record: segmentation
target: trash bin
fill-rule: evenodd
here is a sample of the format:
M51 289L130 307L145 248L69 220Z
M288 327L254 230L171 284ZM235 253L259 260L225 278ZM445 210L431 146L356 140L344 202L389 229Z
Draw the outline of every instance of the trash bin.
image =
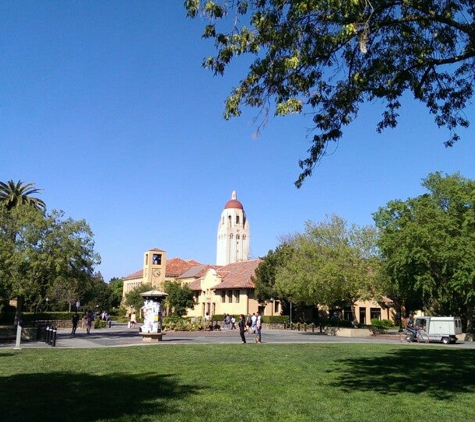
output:
M46 330L47 324L42 323L38 323L40 324L37 324L37 341L44 342L46 341Z

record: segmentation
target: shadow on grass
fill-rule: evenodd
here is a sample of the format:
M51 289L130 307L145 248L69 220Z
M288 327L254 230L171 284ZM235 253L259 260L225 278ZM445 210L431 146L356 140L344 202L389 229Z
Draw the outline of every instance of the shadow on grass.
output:
M114 420L120 418L124 420L150 420L162 414L173 414L181 411L174 406L185 397L197 393L197 389L189 385L181 385L175 375L157 375L152 373L136 375L112 374L101 376L77 373L41 373L16 375L11 377L0 378L0 407L3 421L96 421L102 419Z
M424 393L437 400L451 400L459 393L475 393L475 356L472 350L442 350L438 348L405 348L383 355L376 357L340 359L335 363L338 367L338 380L333 384L346 391L369 391L378 392L385 395L396 395L402 392L413 393ZM328 372L334 372L330 368Z

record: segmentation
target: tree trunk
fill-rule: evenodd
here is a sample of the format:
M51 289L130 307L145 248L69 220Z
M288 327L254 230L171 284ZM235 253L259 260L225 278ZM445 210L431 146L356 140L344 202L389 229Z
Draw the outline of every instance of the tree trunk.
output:
M467 341L473 341L474 339L474 335L473 314L473 309L470 305L469 307L467 307L466 315L467 319L467 325L466 334L464 340Z

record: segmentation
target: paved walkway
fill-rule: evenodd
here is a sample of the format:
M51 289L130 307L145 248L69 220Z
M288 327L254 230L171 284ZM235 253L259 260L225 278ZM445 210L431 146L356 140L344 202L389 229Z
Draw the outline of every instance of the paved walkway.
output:
M78 329L76 335L71 335L70 329L58 329L55 348L91 348L137 346L161 346L181 344L241 344L241 339L237 330L210 332L168 332L163 337L163 341L144 342L140 336L138 328L130 329L124 324L114 324L112 328L93 330L89 336L83 329ZM262 334L262 342L275 344L282 343L380 343L404 345L400 343L398 334L364 338L352 338L336 336L329 336L318 332L289 330L264 330ZM19 348L53 348L44 342L32 341L22 341ZM465 342L460 340L454 345L448 345L442 347L457 348L475 348L475 342ZM0 349L15 347L15 342L0 343ZM246 334L247 342L254 344L254 335ZM419 345L423 347L428 345Z

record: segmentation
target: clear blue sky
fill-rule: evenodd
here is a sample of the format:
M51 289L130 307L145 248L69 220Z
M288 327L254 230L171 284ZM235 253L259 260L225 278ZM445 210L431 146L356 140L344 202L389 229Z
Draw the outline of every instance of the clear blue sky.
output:
M0 3L0 144L0 180L33 182L44 190L41 197L50 209L62 209L68 217L87 220L95 235L96 247L103 260L98 269L106 279L125 276L141 268L144 250L156 247L167 251L167 256L215 264L217 227L222 209L235 189L251 224L251 257L261 257L278 245L281 236L303 230L306 219L318 222L335 213L356 224L373 224L372 213L392 199L404 199L422 193L421 180L431 172L461 173L464 177L475 178L473 130L461 131L462 140L449 150L442 145L449 133L438 129L424 108L410 99L405 102L399 126L378 136L374 128L382 110L378 104L365 106L356 122L350 126L332 156L326 157L299 191L293 185L299 173L298 158L306 158L309 141L306 137L311 118L300 116L272 119L257 139L253 139L255 110L246 110L241 117L227 122L222 119L223 103L226 96L244 74L244 63L235 63L224 77L214 77L211 72L201 68L202 58L214 53L212 44L201 39L203 22L186 19L182 1L5 1ZM465 111L475 121L474 106Z

